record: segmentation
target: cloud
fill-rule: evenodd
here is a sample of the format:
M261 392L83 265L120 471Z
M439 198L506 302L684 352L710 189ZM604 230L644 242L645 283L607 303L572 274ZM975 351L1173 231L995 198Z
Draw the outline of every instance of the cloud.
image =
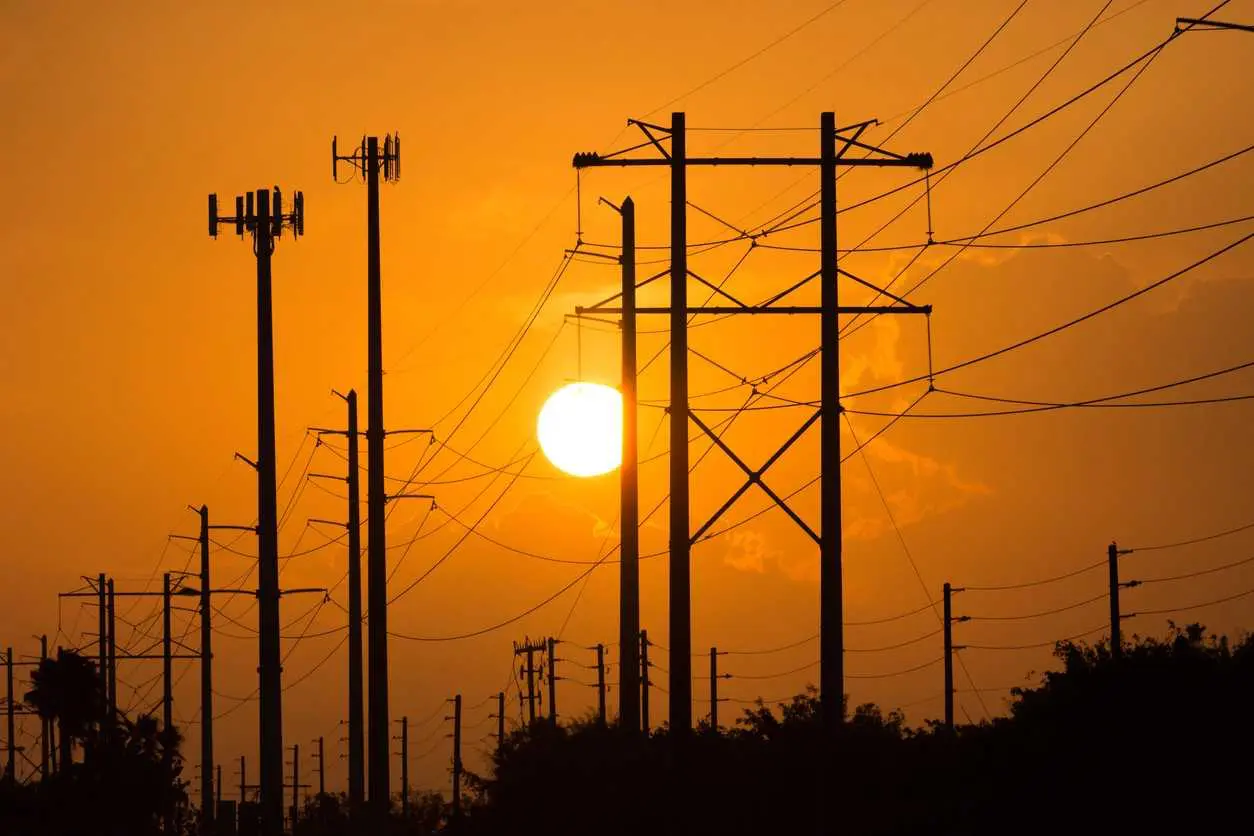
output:
M857 502L845 518L844 535L847 539L868 541L886 535L892 524L883 510L883 504L887 504L897 525L903 528L962 507L976 497L990 496L995 492L991 486L961 477L955 464L942 462L934 457L914 452L882 437L866 448L868 457L889 467L877 467L874 461L870 463L880 488L884 493L884 503L880 500L868 475L853 478L863 482L864 501Z
M780 553L769 548L765 534L760 530L743 528L727 533L727 546L723 556L724 563L739 571L759 573L765 573L767 560L777 560Z

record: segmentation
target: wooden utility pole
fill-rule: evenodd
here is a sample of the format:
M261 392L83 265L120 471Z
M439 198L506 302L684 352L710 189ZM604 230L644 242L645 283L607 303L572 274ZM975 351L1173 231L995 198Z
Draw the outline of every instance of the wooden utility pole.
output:
M544 652L546 648L545 642L534 642L527 637L522 644L516 642L513 644L515 658L525 655L526 659L527 703L528 723L529 727L536 721L536 711L535 707L538 696L535 689L535 677L536 669L534 663L534 653L539 652Z
M117 722L117 652L116 629L115 591L113 578L108 578L107 583L106 603L107 611L106 625L107 631L107 656L108 660L107 675L105 680L107 697L107 712L109 726Z
M6 759L4 771L0 778L6 777L12 781L16 781L16 753L24 751L24 747L18 745L16 737L16 721L17 705L15 695L15 667L36 667L41 664L43 655L40 662L19 662L15 659L12 647L7 647L3 659L6 670L5 674L6 694L6 730L7 736L5 744ZM46 640L42 643L46 647Z
M345 431L313 428L319 434L345 435L347 444L347 473L345 477L316 473L309 476L317 478L329 478L346 482L348 498L347 536L348 542L347 570L348 592L348 753L349 790L348 795L350 815L358 815L365 800L365 753L362 628L360 486L359 441L357 392L350 388L346 394L332 391L347 403L347 427ZM327 520L310 520L337 525L341 523Z
M4 777L12 782L16 782L16 753L18 749L16 735L14 685L14 660L13 649L10 645L6 650L5 660L6 668L6 764Z
M720 700L718 693L718 679L730 679L731 673L720 674L718 670L718 656L723 654L718 651L716 647L711 647L709 656L710 664L709 678L710 696L710 726L713 731L717 732L719 728L718 707Z
M105 632L100 643L106 648L104 667L99 671L103 696L108 699L108 669L116 667L117 658L129 660L161 660L163 664L163 728L162 733L163 765L170 770L172 751L168 744L168 731L173 727L172 714L172 660L177 659L196 659L201 654L176 654L172 652L171 619L171 597L174 591L171 587L171 573L164 573L163 588L160 592L126 592L110 591L108 583L102 574L95 581L94 588L89 591L63 592L58 595L62 598L92 598L106 609L104 618ZM161 597L163 601L163 623L162 652L158 654L124 654L119 657L109 651L107 611L113 598L124 597ZM66 768L72 763L63 751L61 767ZM177 594L188 594L191 590L180 588ZM173 811L172 805L165 813L172 818ZM104 595L99 594L101 589L106 590ZM67 744L63 736L63 748Z
M325 762L324 739L323 735L317 738L318 781L318 792L319 796L326 796L325 775Z
M163 576L162 600L163 604L162 622L163 626L162 646L163 666L162 731L162 759L165 775L171 775L173 768L173 723L172 636L171 575L167 571ZM168 834L174 833L174 806L172 797L165 801L163 812L164 832Z
M98 573L95 590L97 599L98 619L98 670L107 705L108 697L109 658L108 647L108 583L106 573ZM105 728L111 727L115 719L111 714L105 717Z
M252 234L257 276L257 373L258 445L255 466L258 477L257 500L259 641L258 645L261 814L262 836L281 836L283 827L283 776L282 691L275 428L273 319L271 262L275 244L286 226L297 236L303 235L304 203L303 193L296 191L292 213L284 215L279 188L266 188L235 197L236 216L228 218L218 216L216 194L209 195L209 233L216 238L219 223L233 223L236 234L242 237L246 231Z
M461 813L461 796L462 760L461 754L462 738L462 694L457 694L454 699L454 714L452 788L452 813L454 821L460 821Z
M1108 547L1109 598L1110 612L1110 637L1112 658L1119 660L1122 655L1122 649L1120 625L1120 612L1118 558L1119 554L1116 543L1112 542Z
M51 773L50 762L54 750L51 739L52 722L48 719L41 716L41 753L40 768L41 780L46 780ZM40 665L47 659L47 634L40 636Z
M181 589L181 594L199 594L198 612L200 633L200 694L201 780L200 795L202 808L201 831L205 836L215 833L216 808L213 799L212 777L215 770L213 743L214 710L213 705L212 597L213 592L210 559L210 530L230 530L257 533L257 526L210 524L208 507L204 504L187 508L198 515L200 529L195 537L177 534L169 535L174 539L197 541L200 553L199 590ZM216 590L220 592L242 593L248 590Z
M1120 606L1120 589L1134 587L1140 585L1140 581L1132 581L1121 583L1119 579L1118 558L1123 555L1131 553L1131 549L1119 549L1116 543L1112 542L1107 549L1109 582L1110 622L1111 648L1112 659L1119 661L1123 654L1121 631L1121 620L1129 616L1121 615Z
M551 637L546 640L547 656L547 679L549 706L549 718L552 725L556 728L558 721L556 697L556 684L557 680L556 665L558 659L556 655L556 646L559 642Z
M200 554L200 608L199 616L200 626L201 754L201 826L203 836L211 836L215 831L216 806L213 799L214 756L213 749L212 617L211 596L209 521L207 506L202 504L197 511L200 522L199 540Z
M619 723L624 728L638 732L640 728L640 672L638 639L640 627L638 470L638 436L636 292L635 211L633 199L628 195L617 209L622 221L621 286L622 311L620 321L621 335L622 454L620 468L620 554L619 665Z
M497 711L496 715L497 723L497 737L498 751L503 748L505 737L505 693L502 691L497 694Z
M293 744L292 749L293 753L292 768L292 791L293 789L291 814L290 818L293 829L297 823L299 816L300 799L299 798L299 790L301 786L299 778L299 744Z
M665 307L635 307L635 314L665 314L670 321L670 461L669 608L671 653L669 687L671 733L680 745L691 735L692 705L691 648L691 547L742 494L756 483L820 548L821 669L821 712L825 729L836 730L842 719L844 702L841 546L838 319L841 314L931 314L930 306L915 306L837 267L835 174L838 166L899 166L928 169L934 164L930 154L897 155L859 142L871 121L838 129L831 112L821 114L819 157L688 157L685 113L674 112L669 128L631 119L648 140L637 147L651 149L647 158L626 156L628 149L604 155L593 152L576 153L572 162L576 169L601 166L664 166L671 170L670 303ZM717 288L733 305L687 306L687 283L690 276L704 282L687 268L686 170L694 166L815 166L820 174L820 270L760 305L745 305ZM751 468L688 407L688 317L692 315L807 314L820 316L822 405L761 468ZM744 471L748 480L693 534L689 525L688 424L690 420ZM765 484L762 474L821 417L821 531L815 532L788 503ZM837 280L841 273L894 300L892 305L850 307L838 305ZM821 283L819 307L778 304L816 276ZM623 313L604 303L578 308L577 313ZM845 154L854 147L868 151L868 155L854 159Z
M246 792L249 786L247 782L246 758L243 754L239 758L240 767L239 772L240 781L239 786L239 799L241 806L247 802Z
M603 727L607 724L606 707L606 684L604 650L604 646L601 642L596 645L597 659L598 722Z
M650 664L648 650L650 645L647 635L647 630L642 629L639 635L640 657L641 704L641 713L642 731L645 736L649 736L651 729L650 716L649 718L651 680L649 674Z
M953 588L947 581L943 586L944 687L944 723L948 731L952 733L954 729L954 703L953 660L954 652L963 648L953 645L952 624L969 620L969 616L953 617L952 612L952 593L964 591L962 588Z
M402 716L399 721L401 728L400 740L401 746L400 754L401 768L401 816L404 821L408 821L410 813L409 800L410 796L408 767L409 763L408 728L408 716Z

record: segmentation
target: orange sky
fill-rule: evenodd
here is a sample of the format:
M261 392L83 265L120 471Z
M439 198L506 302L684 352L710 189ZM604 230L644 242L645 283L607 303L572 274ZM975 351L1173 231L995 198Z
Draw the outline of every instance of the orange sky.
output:
M404 137L404 180L382 191L387 425L451 430L461 412L450 413L517 331L576 234L573 152L635 143L623 120L685 110L691 127L812 128L826 108L842 123L880 118L868 140L881 142L982 44L1018 1L849 0L728 74L722 72L824 10L828 2L379 3L370 12L320 2L180 4L135 1L123 4L0 3L0 87L9 117L0 135L7 199L0 206L3 398L0 452L9 483L0 512L0 640L29 655L39 632L77 644L95 615L55 596L102 570L133 590L190 559L166 534L195 531L186 503L208 503L214 522L250 523L256 513L252 474L231 453L255 454L253 259L241 241L205 237L205 198L274 185L306 193L307 237L280 242L274 264L279 468L295 463L281 491L281 552L306 551L326 539L306 518L343 516L343 503L300 478L304 471L341 472L344 463L309 440L305 428L343 420L330 388L361 390L365 422L365 188L331 183L328 141L398 131ZM1042 579L1101 561L1112 537L1127 547L1176 541L1250 522L1248 402L1179 408L1080 410L984 419L904 419L844 466L847 617L867 621L921 608L946 582L969 587ZM1079 400L1164 383L1252 360L1254 252L1246 247L1061 335L937 380L946 389L1033 400ZM1050 174L998 223L1029 222L1139 188L1250 145L1251 39L1237 33L1198 32L1176 39ZM911 298L933 305L933 360L939 369L1038 333L1160 279L1252 231L1249 222L1159 240L1091 247L966 251ZM559 633L568 640L558 708L569 717L595 705L587 644L616 639L617 569L607 568L524 620L470 641L392 642L392 712L411 716L415 786L445 788L448 750L436 731L441 699L465 695L467 746L495 728L482 701L508 681L511 639ZM694 648L754 649L789 644L817 630L817 553L782 513L774 512L694 549ZM582 370L589 380L617 382L618 340L602 326L557 331L565 314L616 289L613 267L573 263L517 352L449 446L495 468L534 450L534 416L547 393ZM1033 1L889 147L931 151L941 166L960 158L1041 75L1103 3ZM566 586L582 567L537 561L472 536L392 609L392 630L431 638L469 632L509 619ZM564 479L540 455L484 519L484 533L520 550L588 561L616 542L617 478ZM977 233L1038 176L1115 96L1116 83L963 167L932 192L936 239ZM1089 241L1198 225L1246 216L1254 164L1248 155L1138 199L996 239L1003 243ZM1208 1L1114 0L1098 24L1002 127L998 137L1066 100L1168 36L1176 16L1204 14ZM1048 647L982 652L978 645L1036 645L1103 625L1102 601L1041 618L961 624L960 717L1002 711L1004 689L1050 663ZM329 784L341 787L345 657L335 633L296 643L284 667L291 688L285 696L285 744L327 736ZM758 225L817 189L813 171L704 169L690 174L690 200L737 224ZM760 318L693 330L691 345L747 378L767 372L815 345L818 323ZM845 392L910 378L927 369L922 320L882 318L841 345ZM642 244L665 244L669 200L664 172L597 170L582 178L584 240L617 242L616 217L594 199L635 196ZM445 514L407 503L389 521L395 591L419 577L466 533ZM935 632L938 619L929 612L847 633L849 675L899 672L940 656L940 636L881 653L855 653ZM507 483L441 449L424 473L441 506L469 524L483 515ZM963 594L954 612L998 616L1046 611L1101 595L1105 576L1097 571L1020 592ZM255 614L244 600L225 600L216 679L221 694L242 697L255 688ZM1158 610L1211 600L1254 587L1253 564L1125 592L1125 611ZM1254 532L1189 547L1129 555L1127 578L1170 577L1248 558ZM940 665L897 677L849 680L852 699L904 707L913 723L940 713ZM755 300L817 269L816 254L755 250L727 287ZM817 153L815 132L692 132L691 151ZM746 414L728 437L756 465L805 418L802 409ZM1249 596L1197 612L1137 617L1128 628L1160 635L1169 616L1231 633L1254 622ZM343 577L344 548L333 544L285 563L284 586L333 586ZM713 453L693 476L693 527L737 485L735 466ZM859 244L917 195L917 188L841 216L841 246ZM643 563L643 625L666 647L666 560ZM255 702L218 721L218 758L255 757ZM763 676L817 660L813 642L770 656L725 657L726 671ZM787 493L815 476L816 432L771 470L769 484ZM310 598L284 602L292 634L340 627L341 613ZM724 682L733 698L788 696L816 677L813 669L778 678ZM850 254L841 265L877 283L891 281L914 251ZM840 180L844 204L908 181L906 171L860 170ZM1254 393L1254 375L1247 371L1152 397L1168 400ZM898 412L920 395L918 384L845 402L851 410ZM870 245L920 243L927 227L920 204ZM691 259L693 269L717 281L745 253L743 241ZM642 508L651 509L666 492L665 456L642 467ZM246 582L249 559L219 548L213 563L221 583ZM641 450L665 453L660 410L641 407ZM428 443L420 439L388 453L389 474L407 477ZM923 413L980 411L989 405L933 393L916 408ZM692 357L692 392L725 388L731 377ZM180 670L176 715L196 716L196 671ZM809 367L779 391L804 401L817 397L816 369ZM642 376L642 398L666 397L664 361ZM931 248L902 280L911 284L953 253ZM664 508L641 535L645 553L665 545ZM692 211L691 240L724 237L726 229ZM150 604L125 605L126 618L156 635ZM133 662L120 678L143 686L160 668ZM770 242L808 248L818 242L810 226ZM1254 3L1235 0L1217 17L1249 23ZM851 415L858 437L871 436L886 419ZM732 522L766 506L753 492L727 518ZM741 404L743 389L699 401L714 408ZM868 475L869 463L901 532L899 540ZM798 500L816 526L817 489ZM641 338L642 360L664 344L652 334Z

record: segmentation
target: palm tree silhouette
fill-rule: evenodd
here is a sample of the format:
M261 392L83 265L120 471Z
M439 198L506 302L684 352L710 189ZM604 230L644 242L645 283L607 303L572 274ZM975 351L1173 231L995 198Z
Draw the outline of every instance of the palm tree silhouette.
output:
M58 726L61 770L72 764L72 746L77 739L86 751L97 734L106 712L102 680L95 666L91 661L74 651L60 648L55 658L43 659L32 675L33 688L25 694L25 700L42 718L55 722Z

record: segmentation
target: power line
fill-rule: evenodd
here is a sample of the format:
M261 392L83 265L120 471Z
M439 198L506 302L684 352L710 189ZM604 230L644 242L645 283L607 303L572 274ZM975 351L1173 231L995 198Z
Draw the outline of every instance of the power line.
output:
M1003 651L1013 651L1029 649L1035 649L1055 646L1060 643L1069 642L1106 630L1109 626L1104 624L1067 637L1043 642L1019 645L982 645L964 644L965 648L970 650Z
M1079 608L1100 601L1106 600L1108 596L1106 592L1088 599L1053 609L1018 615L990 616L972 615L967 617L971 621L1005 621L1026 620L1049 616Z
M876 492L879 497L905 555L923 592L926 599L929 595L927 586L916 563L884 494L865 451L865 445L858 442L858 436L850 418L845 414L846 424L857 445L856 452L860 453L865 466ZM973 689L977 687L963 659L959 656L958 661L969 683ZM992 717L982 697L977 692L977 699L986 716ZM933 604L930 608L938 620L943 620ZM868 439L868 443L876 437L878 433ZM915 402L915 406L922 399L922 395Z
M1216 567L1204 569L1178 575L1152 578L1140 579L1139 584L1144 585L1171 582L1212 574L1254 562L1254 556L1233 562Z
M1254 593L1254 588L1231 595L1209 601L1172 608L1148 610L1139 610L1132 615L1149 615L1170 614L1200 609L1244 598Z
M896 382L845 394L846 399L868 395L923 381L993 359L1062 332L1095 317L1119 307L1187 274L1244 243L1254 236L1252 232L1149 284L1096 309L1031 336L989 352L934 371L929 375L922 375Z
M1066 573L1043 579L1018 583L987 586L978 586L964 585L963 590L968 592L999 591L1014 590L1035 587L1052 583L1080 575L1107 565L1107 561L1103 560Z
M1143 552L1168 549L1192 545L1217 539L1254 528L1254 521L1237 527L1214 533L1181 541L1147 546L1142 546L1129 550L1133 552Z
M981 229L981 233L986 232L1017 205L1050 174L1110 111L1136 82L1160 54L1165 44L1151 53L1124 85L1111 99L1041 172L1008 204L1003 208ZM959 246L947 259L911 286L904 295L908 296L951 264L966 250L967 246ZM884 291L877 291L873 301L894 287L898 281L904 277L912 264L913 259L886 285ZM857 332L875 317L870 317L855 325L853 320L844 329L851 335ZM952 166L941 175L943 179L954 170ZM879 229L887 228L887 223ZM920 249L918 256L925 250Z
M1210 223L1100 239L1010 243L983 243L982 239L1004 234L1007 230L996 230L948 239L869 247L854 247L837 250L842 254L890 252L928 247L959 247L1016 250L1074 248L1136 242L1166 238L1223 228L1254 220L1254 215L1244 215ZM759 243L759 248L791 252L817 252L820 248ZM1019 225L1017 229L1049 223L1050 218Z
M644 114L643 118L647 118L702 90L756 59L815 23L844 4L847 0L835 0L814 15L752 53L713 75L694 87Z

